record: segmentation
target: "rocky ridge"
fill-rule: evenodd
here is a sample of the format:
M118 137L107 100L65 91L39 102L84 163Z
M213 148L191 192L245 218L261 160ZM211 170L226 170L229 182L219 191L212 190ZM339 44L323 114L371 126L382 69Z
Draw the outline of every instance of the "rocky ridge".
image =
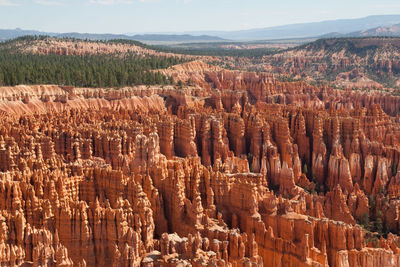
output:
M359 89L374 88L392 88L396 86L396 82L400 77L400 38L388 38L371 37L367 38L342 38L322 39L289 50L265 57L264 61L273 72L281 73L285 73L292 76L332 82L337 85L346 88L355 88Z
M154 56L177 57L182 57L190 59L194 59L194 56L188 56L177 54L160 52L140 45L120 42L117 41L113 42L88 41L67 39L55 38L47 37L49 38L41 38L30 40L24 40L14 41L12 45L13 49L21 53L27 53L43 55L49 55L51 54L68 56L73 55L77 55L81 56L86 55L105 55L116 54L120 55L127 54L150 55Z

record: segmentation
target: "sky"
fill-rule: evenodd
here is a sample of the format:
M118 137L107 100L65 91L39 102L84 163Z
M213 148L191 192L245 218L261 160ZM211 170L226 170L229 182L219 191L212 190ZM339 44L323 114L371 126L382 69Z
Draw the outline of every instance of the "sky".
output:
M335 19L359 18L371 15L400 14L400 0L394 0L294 0L156 0L0 0L0 29L13 29L17 28L50 32L131 33L172 32L222 30L226 31L268 27L295 23L314 22Z

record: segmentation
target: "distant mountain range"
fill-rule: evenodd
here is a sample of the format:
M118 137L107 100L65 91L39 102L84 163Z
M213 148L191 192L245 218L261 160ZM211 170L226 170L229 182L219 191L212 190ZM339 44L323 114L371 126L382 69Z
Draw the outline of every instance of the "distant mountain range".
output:
M266 28L235 31L215 31L191 32L168 34L142 34L138 35L126 34L102 34L80 33L54 33L29 30L16 29L10 30L0 30L0 41L14 38L25 35L48 35L54 37L70 37L83 39L98 40L123 39L141 41L147 43L179 43L202 42L239 41L264 40L299 38L341 37L381 36L400 36L400 15L378 15L355 19L349 19L331 20L319 22L293 24Z
M156 42L165 43L175 43L198 42L208 42L227 41L224 39L219 37L204 35L176 34L152 34L134 35L112 34L103 34L81 33L72 32L70 33L60 33L44 32L32 30L23 30L16 28L18 29L4 30L0 29L0 41L3 41L27 35L44 35L48 36L61 38L65 37L68 38L72 38L94 40L105 40L120 39L133 40L140 41L148 43L158 43Z
M18 28L16 29L0 29L0 41L2 41L16 38L21 36L30 35L49 35L54 36L54 34L47 33L33 30L23 30Z
M400 24L396 24L394 25L386 26L382 26L370 29L354 32L346 34L341 34L336 32L334 33L330 33L322 36L320 36L325 38L336 37L373 37L377 36L386 37L399 37L400 35Z
M319 22L306 23L285 25L281 26L263 28L237 31L221 32L216 31L194 32L187 32L190 34L203 34L217 36L225 39L236 40L262 40L296 38L305 38L318 37L332 33L336 33L342 35L364 31L380 27L386 27L400 23L400 15L378 15L355 19L348 19L330 20Z
M179 34L153 34L131 35L125 35L107 34L71 33L61 33L63 34L58 34L53 37L63 37L83 39L96 40L102 40L121 39L134 40L149 43L155 43L159 42L166 43L170 42L173 43L199 42L206 42L227 41L224 39L219 37L206 35L201 35Z

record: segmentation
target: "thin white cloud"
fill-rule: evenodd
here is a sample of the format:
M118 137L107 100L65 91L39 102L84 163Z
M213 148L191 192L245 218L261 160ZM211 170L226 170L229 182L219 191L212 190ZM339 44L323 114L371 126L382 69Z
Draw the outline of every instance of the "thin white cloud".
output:
M0 0L0 6L19 6L20 4L15 1L9 0Z
M160 2L162 0L89 0L89 3L92 4L108 5L121 4L131 4L135 2L150 3ZM181 2L186 4L192 2L192 0L176 0L177 2Z
M61 6L65 5L65 3L61 1L49 0L35 0L35 3L40 5L57 6Z
M90 0L90 3L93 4L107 5L122 4L129 4L133 3L133 0Z
M187 4L192 2L192 0L176 0L176 3L182 3Z

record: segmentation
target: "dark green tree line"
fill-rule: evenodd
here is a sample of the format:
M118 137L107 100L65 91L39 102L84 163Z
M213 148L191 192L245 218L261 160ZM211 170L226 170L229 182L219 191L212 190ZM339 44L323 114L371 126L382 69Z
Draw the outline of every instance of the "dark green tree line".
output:
M145 84L145 85L160 84L167 84L171 83L171 79L153 70L166 68L181 63L185 60L179 58L171 57L145 56L133 54L121 55L96 55L74 56L48 55L37 55L31 54L11 53L6 50L0 50L0 85L4 85L11 86L21 84L52 84L67 85L87 87L118 87Z

